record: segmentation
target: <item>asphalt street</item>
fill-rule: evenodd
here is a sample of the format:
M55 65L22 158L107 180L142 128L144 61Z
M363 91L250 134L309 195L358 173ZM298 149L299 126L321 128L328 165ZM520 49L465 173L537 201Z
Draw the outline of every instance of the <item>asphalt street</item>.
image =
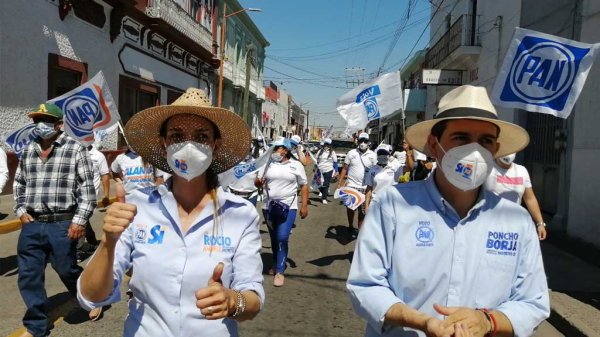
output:
M285 285L280 288L272 287L273 277L265 274L266 303L263 310L255 320L241 324L241 335L248 337L281 336L332 336L357 337L363 335L365 323L353 313L345 288L345 282L349 269L355 242L349 237L346 227L345 209L337 202L331 202L327 205L320 204L315 194L311 194L312 203L309 207L309 217L303 220L299 219L291 237L289 262ZM51 336L118 336L122 334L123 321L127 313L126 304L123 300L106 310L101 320L94 322L87 321L87 314L77 309L76 303L70 299L55 272L48 267L46 275L46 287L55 324ZM0 293L2 297L0 304L0 336L10 336L19 331L24 308L17 286L16 245L19 231L0 235ZM263 259L266 269L271 263L270 244L265 224L261 228L263 240ZM546 322L540 328L536 336L553 337L563 336ZM101 220L104 214L100 209L92 219L92 225L100 236Z

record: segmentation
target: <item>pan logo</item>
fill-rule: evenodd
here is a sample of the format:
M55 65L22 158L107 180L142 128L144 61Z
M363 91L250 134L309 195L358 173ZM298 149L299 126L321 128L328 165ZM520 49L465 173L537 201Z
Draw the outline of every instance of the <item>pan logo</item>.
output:
M550 107L555 110L563 110L575 81L582 58L589 52L591 48L580 48L538 37L526 36L521 41L514 57L500 97L502 101L509 101Z
M100 109L98 100L94 92L89 88L85 88L78 93L60 101L56 101L57 105L61 106L65 115L65 121L76 136L80 137L88 134L97 120L100 120Z
M377 85L367 88L358 94L356 98L356 103L362 103L365 107L367 114L367 119L370 121L376 119L380 117L380 113L378 104L376 96L381 95L381 91L379 85Z

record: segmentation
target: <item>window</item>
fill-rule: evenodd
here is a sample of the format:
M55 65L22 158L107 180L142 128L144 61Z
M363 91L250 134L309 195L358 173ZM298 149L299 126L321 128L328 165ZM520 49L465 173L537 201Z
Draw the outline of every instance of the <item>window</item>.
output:
M183 91L171 89L168 89L167 92L167 100L166 104L170 105L184 93Z
M137 79L121 75L119 81L119 111L123 125L136 113L147 108L158 105L160 102L160 87ZM125 144L124 140L120 134L118 146L120 147Z
M75 88L84 83L88 80L88 76L87 63L85 63L74 60L55 54L48 54L48 100L59 96Z

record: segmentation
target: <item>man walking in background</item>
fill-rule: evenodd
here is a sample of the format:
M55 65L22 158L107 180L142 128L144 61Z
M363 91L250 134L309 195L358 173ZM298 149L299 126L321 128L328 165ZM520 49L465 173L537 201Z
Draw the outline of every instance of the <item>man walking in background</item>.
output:
M28 114L33 119L38 137L24 149L15 176L14 185L15 211L22 224L17 249L18 271L18 286L27 309L22 321L27 331L20 336L44 336L48 334L49 326L44 279L45 268L48 260L72 296L76 296L76 282L82 270L76 263L76 248L77 240L84 236L86 225L96 205L96 195L93 183L92 164L83 145L67 136L61 130L63 114L59 107L53 104L41 104L37 110ZM98 309L91 311L89 316L96 316Z

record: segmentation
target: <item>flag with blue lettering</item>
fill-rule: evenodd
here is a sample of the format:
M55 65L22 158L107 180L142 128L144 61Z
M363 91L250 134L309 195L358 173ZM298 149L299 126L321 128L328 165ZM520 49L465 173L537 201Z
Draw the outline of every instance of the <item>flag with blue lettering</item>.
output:
M347 123L348 128L355 130L364 129L370 121L384 117L393 113L398 110L403 108L403 95L399 71L385 74L357 87L343 95L338 99L336 104L338 112Z
M54 103L62 109L64 116L64 127L66 134L86 145L90 144L94 142L94 130L108 129L119 121L120 117L115 102L106 82L101 70L92 79L78 87L60 96L48 101L50 103Z
M249 161L241 162L232 168L218 175L220 186L226 187L232 184L246 175L257 171L261 169L266 166L269 161L273 148L271 147L260 156L257 158Z
M564 118L568 117L581 92L597 52L600 44L587 44L555 36L517 27L492 91L492 100L494 104L506 107L523 109L529 111L549 114Z
M29 143L36 139L38 135L36 133L35 124L31 123L12 131L5 135L5 139L4 142L14 151L18 158L20 158L22 152Z

